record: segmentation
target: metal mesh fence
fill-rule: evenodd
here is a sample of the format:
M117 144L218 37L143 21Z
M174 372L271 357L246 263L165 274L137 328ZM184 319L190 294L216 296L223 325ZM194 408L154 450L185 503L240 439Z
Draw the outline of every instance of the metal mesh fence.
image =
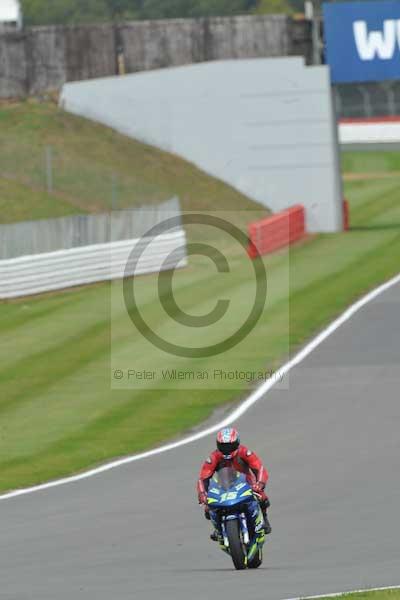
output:
M150 205L95 215L76 215L65 217L0 225L0 259L7 259L77 247L142 237L154 226L171 217L176 217L181 214L179 198L173 198L158 205Z
M345 84L335 85L334 90L337 114L339 118L366 118L375 117L400 116L400 81L388 81L379 83Z
M100 212L109 208L115 209L162 202L175 191L162 189L148 172L145 178L140 171L143 167L137 165L133 154L131 169L120 169L116 160L110 161L110 157L106 155L96 162L84 156L82 149L77 156L70 146L65 153L59 146L45 145L29 145L25 139L21 141L17 136L0 131L0 178L24 186L33 193L42 193L52 197L52 200L64 201L79 212Z

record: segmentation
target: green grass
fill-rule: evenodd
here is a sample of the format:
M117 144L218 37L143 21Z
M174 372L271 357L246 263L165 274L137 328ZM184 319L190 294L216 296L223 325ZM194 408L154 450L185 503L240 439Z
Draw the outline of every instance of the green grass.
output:
M344 173L362 173L366 174L371 173L390 174L390 172L395 172L400 173L400 153L396 151L382 151L348 152L346 151L342 153L342 168Z
M248 389L247 382L212 390L205 385L189 390L182 384L166 384L161 392L151 381L145 389L111 389L111 368L157 369L170 367L191 368L192 361L163 354L135 333L122 304L120 284L104 284L0 304L0 491L31 484L77 471L115 456L133 453L171 439L201 422L217 408L241 397ZM399 272L400 251L399 188L392 180L377 179L372 181L347 181L345 190L351 206L352 231L342 234L314 236L286 251L265 258L269 288L267 306L257 326L242 343L220 357L199 359L196 368L210 371L216 364L243 369L273 368L363 293ZM221 323L206 331L191 331L191 344L217 339L234 329L247 309L246 299L251 296L249 261L227 245L231 269L229 274L218 274L214 266L198 257L192 259L189 267L176 273L173 280L177 301L183 309L195 315L204 314L213 308L218 297L231 299L231 309ZM138 295L144 314L161 335L175 336L177 342L187 343L185 330L171 324L158 303L155 275L137 278ZM197 184L186 181L181 191L190 206L203 196L198 190L207 190L215 204L217 198L229 199L230 189L196 171ZM63 116L48 106L33 105L29 128L33 133L42 127L42 111L51 110L47 118L63 121ZM160 153L171 172L182 169L182 162ZM116 135L100 127L99 135L105 136L96 152L102 153L101 145ZM74 135L84 136L86 123L82 121ZM241 195L237 194L233 209L238 208ZM129 144L123 137L118 143ZM400 161L397 153L392 162Z
M81 212L67 200L34 187L30 187L18 181L4 177L0 179L0 223L10 223L18 221L37 219L46 219L50 217L62 217Z
M337 597L341 600L400 600L400 589L390 589L392 590L368 591L353 593L347 593ZM321 600L328 600L328 598L321 598Z

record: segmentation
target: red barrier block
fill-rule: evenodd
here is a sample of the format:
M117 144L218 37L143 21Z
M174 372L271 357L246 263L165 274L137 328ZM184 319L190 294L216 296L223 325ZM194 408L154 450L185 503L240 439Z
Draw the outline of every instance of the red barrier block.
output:
M258 255L266 254L300 240L305 234L305 210L303 205L296 205L272 216L252 223L248 225L249 241L248 253L250 258L254 258Z
M345 199L343 202L343 227L344 231L348 231L350 227L350 217L349 202Z

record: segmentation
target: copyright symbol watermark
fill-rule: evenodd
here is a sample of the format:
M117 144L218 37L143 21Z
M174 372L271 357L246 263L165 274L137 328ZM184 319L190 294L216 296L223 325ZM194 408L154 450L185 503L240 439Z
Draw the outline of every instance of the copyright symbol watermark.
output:
M128 315L137 330L156 348L176 357L200 359L219 355L233 348L246 338L255 327L264 311L267 294L267 275L265 265L260 256L251 261L247 256L248 237L241 229L226 219L214 214L188 213L182 215L168 218L151 228L142 239L140 252L133 248L126 265L123 281L123 298ZM131 276L143 254L150 245L158 236L178 229L181 227L191 227L210 228L229 237L235 243L251 265L252 278L255 285L255 292L247 316L235 325L234 331L230 331L217 342L195 346L174 342L161 335L144 317L137 300L135 287L137 278ZM182 256L182 248L175 248L167 257L161 270L158 275L158 298L163 310L176 325L187 329L187 336L190 340L191 333L221 323L229 311L231 300L225 297L216 298L213 309L203 314L197 315L186 312L180 307L174 296L173 287L173 278ZM187 257L200 256L205 257L213 262L219 274L228 274L232 272L228 259L215 244L197 241L186 244ZM114 379L123 379L123 373L118 370L114 370ZM248 298L244 297L242 302L247 302ZM168 265L168 271L162 268Z

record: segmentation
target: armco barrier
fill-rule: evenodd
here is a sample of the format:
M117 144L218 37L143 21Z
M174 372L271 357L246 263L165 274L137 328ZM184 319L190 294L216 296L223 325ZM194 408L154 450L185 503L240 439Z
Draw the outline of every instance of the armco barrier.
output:
M160 235L149 242L149 238L134 239L62 250L54 252L8 259L0 261L0 299L14 298L101 281L121 278L125 275L136 275L164 270L177 266L182 267L187 264L186 253L186 236L184 230L180 229L174 232Z
M302 238L305 234L305 210L303 205L296 205L271 217L267 218L251 223L248 228L249 236L249 244L248 253L251 258L255 258L258 254L263 255L271 252L294 242Z

